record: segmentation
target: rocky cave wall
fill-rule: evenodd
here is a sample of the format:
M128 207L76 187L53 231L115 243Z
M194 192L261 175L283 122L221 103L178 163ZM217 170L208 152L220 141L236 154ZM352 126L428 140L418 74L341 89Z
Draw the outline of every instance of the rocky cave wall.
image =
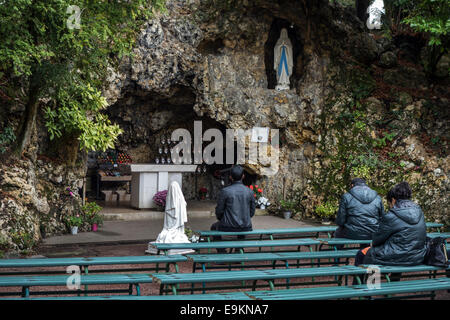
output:
M330 168L337 154L358 157L366 156L360 152L361 143L374 144L379 140L387 145L374 148L378 163L367 168L371 173L369 181L383 195L388 186L405 179L414 185L416 198L427 210L428 217L446 222L448 218L448 206L438 204L448 187L448 143L447 124L440 119L448 119L445 106L448 102L448 75L431 84L421 65L421 58L426 52L425 43L419 39L388 39L380 34L370 34L350 9L320 1L306 9L300 1L225 1L221 4L211 1L190 1L188 6L185 2L167 1L168 15L160 14L146 26L135 49L136 58L128 63L121 73L116 74L107 91L109 100L114 101L129 92L127 83L152 95L171 92L179 85L189 87L195 97L193 108L197 116L212 119L226 128L248 129L258 125L280 129L280 166L277 174L270 177L261 176L261 167L257 165L246 165L246 169L259 177L257 181L265 188L267 196L274 201L283 196L298 197L304 214L313 215L317 205L344 192L350 171L368 167L356 162L352 169L347 158L341 159L344 174L335 168ZM291 90L279 92L274 89L271 50L281 27L287 27L295 49L294 73L291 79ZM352 119L343 126L339 114L362 114L361 119ZM387 131L382 128L387 124L396 137L394 141L386 140ZM321 188L320 183L337 184L337 189ZM365 129L354 134L354 128L360 121ZM440 139L438 145L426 146L430 139ZM420 119L420 114L428 114L427 122ZM386 115L392 118L386 123L381 122ZM390 160L385 154L390 152L395 154ZM126 85L116 85L119 78ZM442 61L442 71L448 61ZM369 160L373 151L367 150ZM292 189L301 194L294 195Z
M427 49L415 39L388 39L379 34L370 34L350 9L321 0L308 7L301 1L271 1L265 0L231 1L168 0L166 13L161 13L146 24L136 42L133 57L124 60L118 71L111 71L104 90L109 106L107 114L125 130L116 147L130 153L137 162L151 160L155 149L151 146L161 135L181 126L190 127L195 119L202 120L206 127L241 129L263 126L280 129L280 166L277 174L269 177L262 176L260 165L245 165L246 169L256 177L266 196L274 203L283 196L297 200L300 216L314 216L316 205L328 201L337 201L352 173L367 176L370 184L383 195L390 186L404 179L413 185L415 198L423 207L428 219L448 224L448 168L448 57L443 57L439 65L440 77L431 81L421 65ZM44 235L65 231L63 216L76 209L77 196L68 202L66 187L76 188L86 172L86 156L79 152L72 167L58 160L58 151L52 150L41 118L35 132L33 146L19 163L2 163L0 167L0 244L5 243L12 249L24 249ZM296 56L290 90L279 92L273 89L273 75L270 66L271 44L278 29L288 25L291 39L295 44ZM0 114L2 125L17 125L22 110L13 108Z

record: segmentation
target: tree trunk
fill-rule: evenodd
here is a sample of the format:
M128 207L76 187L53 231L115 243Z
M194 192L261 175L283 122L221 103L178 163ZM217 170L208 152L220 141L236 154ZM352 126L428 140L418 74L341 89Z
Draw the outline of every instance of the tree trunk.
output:
M359 19L365 24L366 24L368 17L369 19L369 13L368 15L367 10L370 4L370 0L356 0L355 5L356 9L356 13Z
M28 98L25 111L22 120L21 124L18 131L17 137L17 141L15 149L15 153L20 156L26 148L30 142L34 127L35 126L38 107L38 88L32 84L33 80L31 81Z

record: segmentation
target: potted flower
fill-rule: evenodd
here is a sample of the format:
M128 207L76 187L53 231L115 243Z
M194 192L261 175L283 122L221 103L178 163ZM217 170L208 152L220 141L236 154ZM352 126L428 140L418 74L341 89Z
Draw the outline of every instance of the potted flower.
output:
M207 192L208 192L207 188L203 187L201 189L200 187L199 194L201 200L205 200L206 198Z
M99 213L102 209L99 205L94 202L87 202L82 208L82 210L85 215L86 219L91 226L91 230L95 232L96 230L97 232L99 225L100 227L103 223L103 218Z
M264 210L264 209L270 205L270 203L267 198L266 198L262 196L258 198L257 203L259 205L260 209Z
M335 216L335 212L337 211L337 206L335 202L331 201L327 201L323 203L321 203L318 207L317 205L316 210L315 209L317 215L322 218L322 224L323 224L327 225L331 223L331 219Z
M78 213L77 215L68 217L66 220L66 222L69 228L71 228L71 232L74 236L75 235L78 233L78 228L83 224L83 220Z
M167 190L163 190L163 191L158 192L154 195L153 199L154 201L157 205L160 211L164 211L165 209L167 193L168 192Z
M292 200L280 200L280 204L281 208L283 211L283 216L285 219L289 219L291 216L293 211L294 211L296 204L296 202Z

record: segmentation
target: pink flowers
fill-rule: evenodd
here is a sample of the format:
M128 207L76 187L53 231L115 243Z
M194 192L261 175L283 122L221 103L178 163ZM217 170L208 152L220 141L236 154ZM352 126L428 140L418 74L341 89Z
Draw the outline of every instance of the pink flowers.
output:
M154 201L158 206L165 207L167 194L167 192L169 191L165 190L156 193L153 198Z

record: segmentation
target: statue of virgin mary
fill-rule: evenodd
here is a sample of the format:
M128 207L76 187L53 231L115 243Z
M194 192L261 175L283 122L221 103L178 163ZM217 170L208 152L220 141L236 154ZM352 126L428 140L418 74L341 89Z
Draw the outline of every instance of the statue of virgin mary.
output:
M180 187L176 181L172 181L169 187L166 199L164 222L163 229L158 236L155 243L190 243L190 242L184 231L184 225L187 221L187 212L186 208L187 204ZM195 251L188 249L171 249L168 254L181 254L192 253ZM147 253L156 253L156 249L152 247L150 242Z
M276 43L274 50L274 69L276 70L277 86L274 88L277 90L290 90L290 82L289 77L291 76L293 67L293 57L292 44L288 36L287 30L284 27L281 31L280 37Z

